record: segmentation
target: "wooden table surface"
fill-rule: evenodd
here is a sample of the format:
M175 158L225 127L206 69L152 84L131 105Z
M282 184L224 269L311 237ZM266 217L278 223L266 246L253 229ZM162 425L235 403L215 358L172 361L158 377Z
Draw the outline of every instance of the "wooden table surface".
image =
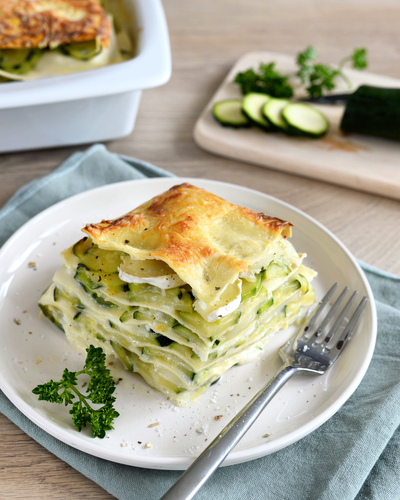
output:
M162 87L144 92L135 129L130 136L107 144L109 150L149 161L178 175L226 181L256 189L279 198L299 208L314 217L338 236L357 258L400 276L400 202L210 155L197 147L192 138L193 125L203 108L237 58L248 51L265 50L295 54L310 44L317 47L323 60L336 62L357 47L368 47L371 72L400 78L400 3L396 0L301 0L203 0L199 1L165 0L164 5L169 25L172 49L173 71L171 81ZM0 498L5 500L16 499L89 499L106 500L114 497L51 454L21 431L4 416L0 414ZM84 150L86 146L0 155L0 206L17 190L31 180L48 174L76 150Z

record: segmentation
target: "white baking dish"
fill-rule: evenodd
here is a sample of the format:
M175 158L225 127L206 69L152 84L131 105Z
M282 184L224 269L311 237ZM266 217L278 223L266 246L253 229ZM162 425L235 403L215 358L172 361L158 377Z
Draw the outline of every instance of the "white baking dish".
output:
M132 29L139 32L137 55L133 59L113 65L87 71L38 80L0 84L0 152L53 147L103 141L126 136L133 130L142 90L164 84L169 80L171 73L171 60L169 38L165 16L160 0L125 0L127 9L133 9L137 25Z

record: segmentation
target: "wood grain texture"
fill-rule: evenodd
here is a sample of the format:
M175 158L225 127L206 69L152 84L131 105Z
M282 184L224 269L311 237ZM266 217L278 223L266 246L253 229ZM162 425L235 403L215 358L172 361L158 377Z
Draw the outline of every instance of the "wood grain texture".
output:
M246 52L265 50L294 55L311 43L316 46L325 61L336 61L356 47L368 46L371 72L400 78L400 33L398 29L400 6L398 0L301 0L252 0L251 8L246 0L202 0L198 2L183 0L166 0L164 4L170 31L173 61L173 73L170 82L163 87L144 92L135 129L129 137L108 143L107 147L112 151L144 159L181 176L208 178L243 185L275 196L303 210L321 222L343 241L355 256L371 264L400 275L400 239L397 234L400 224L400 203L393 200L211 155L198 148L192 138L193 128L197 118L236 60ZM39 498L45 500L94 498L104 500L113 497L37 444L0 414L0 498L6 500ZM31 180L48 174L72 153L85 147L49 150L0 155L0 204L4 203L16 190Z

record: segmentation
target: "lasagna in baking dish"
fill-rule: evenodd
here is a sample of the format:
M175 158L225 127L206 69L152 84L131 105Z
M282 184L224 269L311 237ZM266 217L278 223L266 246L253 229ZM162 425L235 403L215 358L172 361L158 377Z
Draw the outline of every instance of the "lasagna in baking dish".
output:
M152 199L120 218L88 224L82 229L87 235L61 254L64 264L55 274L52 284L41 297L39 305L46 316L65 332L72 345L82 351L92 344L119 358L127 370L139 373L149 385L180 405L190 404L232 366L251 361L260 356L269 335L301 319L314 300L315 294L311 282L316 273L302 264L305 255L298 254L287 238L291 235L291 223L232 204L207 191L188 184L181 184Z
M126 32L122 33L123 29L122 23L118 23L118 36L115 31L112 17L104 10L99 0L0 0L0 76L6 79L32 79L84 70L122 61L124 57L121 48L126 50L126 54L132 56L132 45ZM118 47L118 42L122 42L123 47Z

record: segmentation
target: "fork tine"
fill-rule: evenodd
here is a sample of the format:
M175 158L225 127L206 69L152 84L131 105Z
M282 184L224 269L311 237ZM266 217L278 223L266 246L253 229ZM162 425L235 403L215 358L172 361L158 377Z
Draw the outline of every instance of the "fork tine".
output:
M344 297L349 289L348 287L345 287L327 314L324 319L319 326L314 334L314 336L318 338L324 330L328 324L338 308Z
M324 341L328 344L332 338L333 338L341 324L352 304L358 292L356 291L355 290L350 298L342 310L328 334Z
M316 320L319 316L323 309L329 301L336 289L338 285L338 283L334 283L334 284L326 294L323 298L320 303L315 310L304 329L304 333L306 333L314 324Z
M342 349L350 337L356 326L363 310L368 302L368 298L364 296L353 315L350 319L348 323L334 347L339 351Z

